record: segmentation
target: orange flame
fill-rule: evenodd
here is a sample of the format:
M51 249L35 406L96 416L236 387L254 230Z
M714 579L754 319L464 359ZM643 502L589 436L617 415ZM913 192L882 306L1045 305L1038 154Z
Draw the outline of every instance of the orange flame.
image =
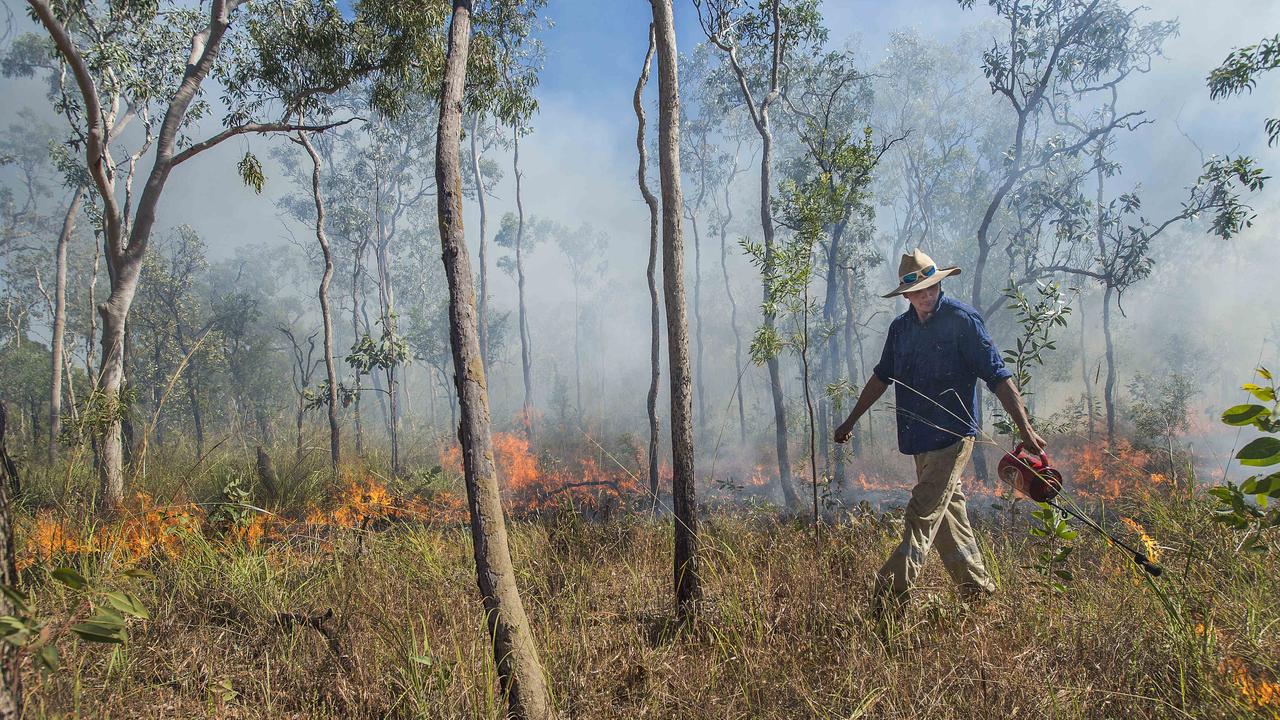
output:
M1244 661L1237 657L1230 657L1225 659L1220 663L1219 670L1237 690L1247 703L1256 708L1280 708L1280 685L1263 679L1256 679L1250 672Z
M1158 561L1160 553L1159 547L1155 540L1147 533L1142 525L1132 518L1121 516L1120 519L1134 534L1138 535L1145 549L1147 557L1153 562Z

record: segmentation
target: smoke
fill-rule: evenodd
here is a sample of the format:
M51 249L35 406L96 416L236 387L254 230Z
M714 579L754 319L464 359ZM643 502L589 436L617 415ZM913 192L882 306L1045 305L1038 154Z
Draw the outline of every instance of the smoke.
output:
M609 237L602 271L578 301L582 317L584 412L598 423L591 431L642 434L648 377L649 313L644 271L648 248L648 215L636 185L635 124L629 101L646 47L646 7L615 8L581 1L551 6L556 25L544 33L548 54L532 133L521 142L525 212L573 228L589 223ZM1257 224L1230 243L1211 239L1199 224L1178 228L1160 241L1154 275L1125 295L1126 316L1117 320L1124 383L1135 371L1169 372L1179 347L1199 362L1186 370L1199 386L1196 411L1201 417L1237 401L1239 382L1247 381L1255 360L1277 357L1271 316L1268 272L1280 259L1280 248L1269 238L1280 207L1280 193L1274 185L1250 200L1259 211ZM1143 109L1152 123L1116 139L1122 173L1109 182L1116 191L1141 186L1150 218L1173 212L1209 154L1253 154L1268 168L1280 161L1280 154L1266 147L1261 123L1280 106L1280 74L1263 77L1255 93L1211 102L1203 78L1235 47L1252 43L1280 25L1280 5L1264 0L1236 0L1211 5L1190 0L1169 0L1141 13L1146 21L1176 17L1182 28L1150 70L1124 84L1120 108ZM294 190L269 152L285 141L252 137L228 142L177 169L164 193L157 228L189 224L203 236L215 263L250 245L281 246L309 230L279 213L276 200ZM719 267L719 239L708 236L702 223L703 380L706 410L704 444L736 444L737 422L733 391L746 393L750 437L757 440L748 454L768 459L772 424L762 369L748 365L739 389L729 305ZM540 410L550 416L563 387L573 408L575 294L565 258L554 243L542 243L528 255L529 299ZM969 12L950 0L907 3L827 2L822 9L836 47L855 37L868 69L882 60L891 32L908 27L946 42L991 18L982 3ZM759 280L742 256L735 238L758 235L755 167L738 178L728 263L745 345L759 320ZM510 313L507 347L490 383L497 422L508 423L520 406L519 344L514 328L515 282L494 265L490 266L491 310ZM1041 400L1051 406L1080 393L1078 315L1062 333L1057 384ZM33 107L57 126L41 85L33 81L4 79L0 128L14 121L20 108ZM504 213L516 210L510 156L501 150L490 156L504 168L489 209L491 233ZM246 150L263 159L268 180L262 196L243 186L234 166ZM1092 376L1100 348L1097 294L1086 292L1086 374ZM677 18L681 50L690 51L702 39L691 9L682 8ZM688 311L694 324L694 234L685 224ZM873 310L884 310L875 327L906 307L898 301L876 299ZM478 221L474 203L467 208L468 243L475 253ZM301 282L293 290L301 299L313 296L313 282ZM217 131L217 111L193 135ZM790 399L799 398L794 368L786 380ZM651 138L657 123L651 80L649 122ZM867 337L868 357L875 358L881 337ZM981 78L980 57L969 58L975 78ZM986 84L977 82L973 91L985 96ZM879 419L882 438L891 434Z

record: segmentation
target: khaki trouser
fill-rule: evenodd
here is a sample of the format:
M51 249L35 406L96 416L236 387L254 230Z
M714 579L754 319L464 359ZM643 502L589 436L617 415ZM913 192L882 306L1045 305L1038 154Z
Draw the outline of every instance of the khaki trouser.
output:
M900 599L904 599L908 590L919 576L930 547L936 543L944 566L964 597L972 598L995 590L983 562L980 549L967 515L965 498L960 486L960 477L971 456L974 438L968 437L946 448L914 455L918 480L906 509L902 542L877 574L877 593L890 591Z

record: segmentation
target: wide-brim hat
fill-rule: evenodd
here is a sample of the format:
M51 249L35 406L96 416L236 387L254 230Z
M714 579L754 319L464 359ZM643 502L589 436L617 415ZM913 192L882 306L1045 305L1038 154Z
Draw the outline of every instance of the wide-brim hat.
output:
M936 284L946 277L961 274L961 269L957 267L938 268L933 259L916 247L911 254L902 254L897 275L900 280L915 272L917 277L912 283L903 282L893 291L883 296L887 298L926 288ZM933 268L932 272L928 271Z

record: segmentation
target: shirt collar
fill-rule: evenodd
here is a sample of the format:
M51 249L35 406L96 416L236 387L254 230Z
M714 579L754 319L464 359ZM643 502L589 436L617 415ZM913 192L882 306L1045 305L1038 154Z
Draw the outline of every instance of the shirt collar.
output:
M938 311L942 305L945 295L945 291L940 289L939 291L939 295L930 317L931 319L937 315ZM916 314L915 306L909 303L908 312L916 324L921 324L917 312Z

